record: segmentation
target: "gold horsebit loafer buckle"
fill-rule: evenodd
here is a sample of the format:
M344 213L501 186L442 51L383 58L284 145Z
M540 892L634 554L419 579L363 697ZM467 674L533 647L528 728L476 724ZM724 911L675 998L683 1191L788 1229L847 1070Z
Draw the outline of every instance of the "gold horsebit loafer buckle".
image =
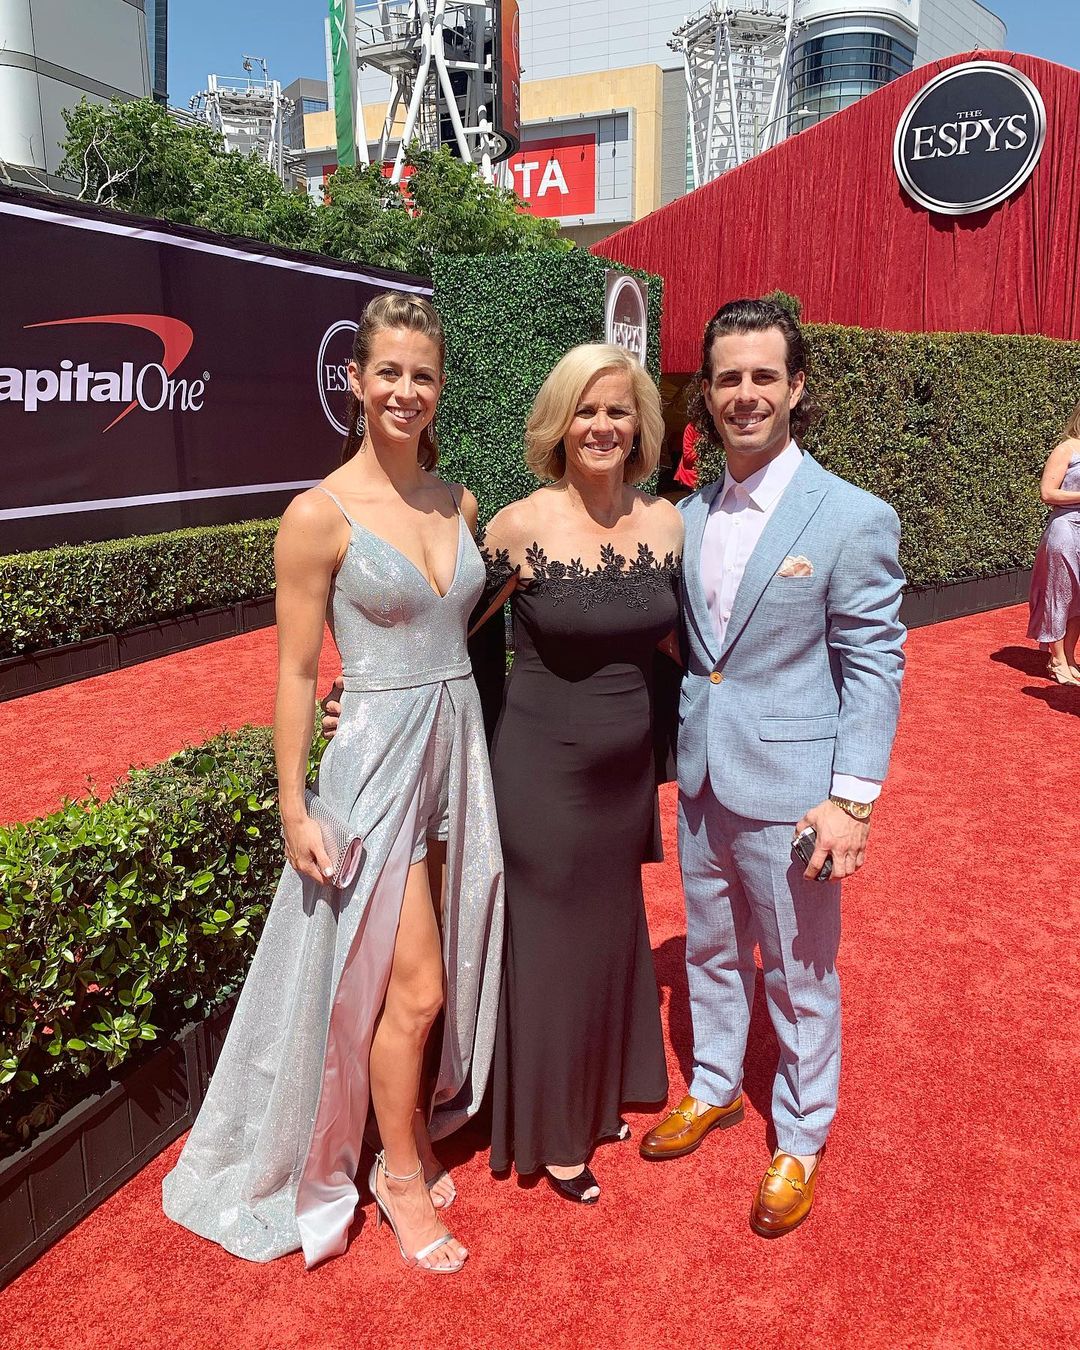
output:
M787 1182L798 1194L803 1195L805 1192L805 1185L797 1179L786 1176L777 1169L774 1165L770 1165L766 1172L766 1178L773 1177L781 1179Z

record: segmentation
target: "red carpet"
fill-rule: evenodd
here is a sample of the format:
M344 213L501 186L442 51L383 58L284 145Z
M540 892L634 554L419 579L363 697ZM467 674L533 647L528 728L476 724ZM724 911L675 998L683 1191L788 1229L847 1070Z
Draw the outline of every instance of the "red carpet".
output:
M53 811L64 797L83 797L90 785L103 794L132 766L157 763L188 744L198 744L221 730L249 723L269 724L273 716L277 653L275 628L268 628L23 698L0 704L0 825ZM328 633L323 643L321 693L341 667Z
M451 1143L461 1198L450 1214L473 1254L462 1276L441 1278L407 1270L365 1204L348 1253L309 1274L296 1255L264 1268L242 1263L164 1220L158 1191L177 1144L0 1295L0 1343L7 1347L357 1347L732 1347L1058 1346L1078 1343L1078 1005L1077 912L1080 691L1051 687L1022 637L1025 616L1016 608L913 633L896 765L873 831L868 869L847 889L842 960L846 1024L841 1106L809 1223L786 1240L764 1243L746 1225L751 1193L767 1161L767 1111L775 1044L760 999L751 1036L745 1125L710 1138L694 1156L662 1166L640 1162L633 1144L605 1146L593 1164L606 1192L596 1208L573 1208L544 1187L492 1180L476 1137ZM133 758L149 760L219 725L267 715L273 674L273 637L262 633L0 708L8 720L2 807L8 815L47 808L62 790L75 790L88 764L102 784ZM689 1051L678 870L673 861L647 870L648 909L670 1030L672 1095L681 1094ZM82 759L64 776L74 746ZM637 1138L646 1118L630 1117Z

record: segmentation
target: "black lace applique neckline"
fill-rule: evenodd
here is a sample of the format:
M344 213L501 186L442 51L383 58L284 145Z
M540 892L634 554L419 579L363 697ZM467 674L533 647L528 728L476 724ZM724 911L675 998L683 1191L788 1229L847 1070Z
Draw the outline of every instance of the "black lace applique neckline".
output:
M567 562L550 558L537 541L525 550L526 563L531 573L522 588L527 593L548 595L555 605L572 596L587 610L594 604L621 598L632 608L647 608L650 596L672 586L679 573L680 563L673 552L668 552L661 562L646 543L638 542L636 556L629 561L610 544L603 545L599 564L587 568L578 557ZM487 570L487 591L494 595L516 570L510 561L508 550L500 549L491 555L482 532L477 542Z

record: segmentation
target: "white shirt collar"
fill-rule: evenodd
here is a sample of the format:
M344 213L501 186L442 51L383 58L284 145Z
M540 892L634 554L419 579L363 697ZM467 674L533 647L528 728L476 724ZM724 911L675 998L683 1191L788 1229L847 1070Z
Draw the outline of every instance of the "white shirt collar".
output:
M729 493L740 486L758 510L765 511L773 504L791 482L801 462L803 452L793 439L780 454L738 485L725 468L722 489L714 500L714 506L719 508Z

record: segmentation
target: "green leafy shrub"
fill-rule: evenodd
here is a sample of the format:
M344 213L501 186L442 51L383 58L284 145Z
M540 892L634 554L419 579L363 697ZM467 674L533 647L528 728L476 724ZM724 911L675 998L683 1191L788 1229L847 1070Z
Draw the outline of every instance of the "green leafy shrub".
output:
M274 588L273 543L277 520L184 529L164 534L62 547L0 557L0 658L117 632L196 609L224 605L267 594Z
M75 183L79 198L101 205L295 249L426 275L433 256L445 252L469 254L527 252L538 249L561 253L572 247L552 221L530 215L513 192L485 182L475 165L461 162L445 148L435 152L414 148L406 156L412 175L403 189L389 185L380 164L355 169L341 168L328 179L325 202L316 205L305 189L286 187L260 158L227 151L220 135L204 123L182 125L151 99L89 103L85 100L63 112L66 130L60 175Z
M248 727L179 753L159 766L133 771L108 801L88 798L41 819L0 829L0 1139L17 1140L46 1124L92 1073L118 1068L147 1043L191 1017L201 1016L240 985L248 967L283 863L270 730Z
M507 503L534 491L538 481L524 468L524 428L530 405L547 375L567 349L581 342L603 341L606 271L612 265L580 249L558 257L539 253L506 257L437 257L433 266L434 300L446 329L448 380L439 404L440 473L466 483L479 499L481 520L487 520ZM649 282L648 367L654 379L659 378L662 283L659 278L618 266Z
M1044 338L951 333L913 334L811 324L805 325L811 364L810 389L823 414L805 439L806 447L826 468L887 500L902 521L901 558L910 586L923 587L1031 566L1045 517L1037 489L1044 461L1080 394L1080 344ZM723 472L722 450L701 443L700 482L710 482Z

